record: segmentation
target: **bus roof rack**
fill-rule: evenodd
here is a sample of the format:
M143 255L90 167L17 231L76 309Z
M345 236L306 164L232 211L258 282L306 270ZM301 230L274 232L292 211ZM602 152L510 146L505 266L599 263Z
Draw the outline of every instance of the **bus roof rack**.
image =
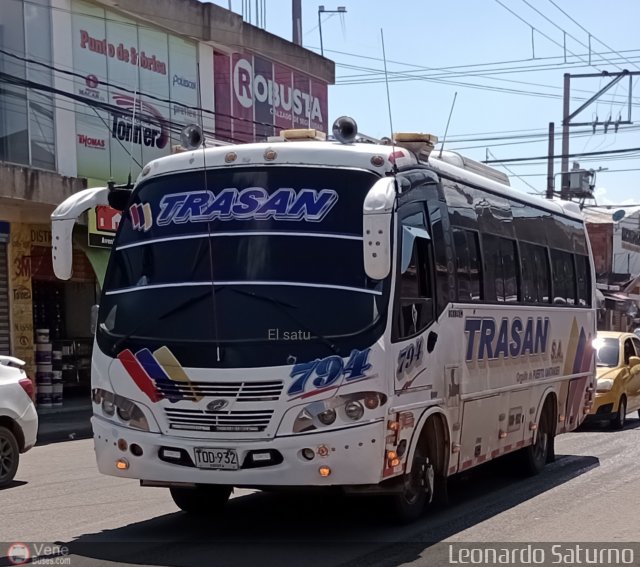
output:
M433 152L430 157L437 159L490 179L498 182L504 185L510 186L510 182L509 178L506 174L478 161L471 159L453 151L444 151L440 152Z

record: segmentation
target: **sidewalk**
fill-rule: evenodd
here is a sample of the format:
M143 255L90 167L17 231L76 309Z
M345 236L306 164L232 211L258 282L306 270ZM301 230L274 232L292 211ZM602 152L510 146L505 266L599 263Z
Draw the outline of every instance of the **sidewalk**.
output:
M75 439L90 438L92 434L90 420L92 413L91 401L86 398L65 400L63 407L51 408L38 408L39 423L37 441L36 446L50 443Z

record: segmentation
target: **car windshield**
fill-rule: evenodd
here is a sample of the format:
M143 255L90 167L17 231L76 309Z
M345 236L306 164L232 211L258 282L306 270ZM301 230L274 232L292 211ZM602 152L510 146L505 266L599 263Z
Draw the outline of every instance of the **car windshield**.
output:
M372 344L384 324L388 292L386 282L369 279L363 270L362 207L365 195L378 177L367 171L313 167L273 167L265 168L241 168L206 171L186 172L152 179L136 188L117 235L104 286L98 337L102 349L124 349L132 341L149 341L178 348L192 345L193 349L216 345L226 349L229 366L266 364L259 345L275 352L286 343L281 356L307 355L306 350L330 349L348 357L350 349Z
M610 367L614 367L618 366L619 360L619 343L618 339L612 338L597 338L594 342L594 346L596 349L596 360L597 366Z

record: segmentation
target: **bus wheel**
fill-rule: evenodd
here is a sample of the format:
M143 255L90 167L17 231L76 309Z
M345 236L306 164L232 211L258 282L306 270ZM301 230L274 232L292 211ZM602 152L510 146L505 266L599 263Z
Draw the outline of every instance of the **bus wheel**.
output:
M170 487L170 492L175 504L183 511L195 515L203 515L207 514L214 515L223 507L229 498L233 488L229 486L207 485L198 485L195 487Z
M390 497L392 518L396 523L405 524L414 521L421 516L424 510L427 500L433 491L434 481L434 473L433 468L425 454L424 446L418 445L415 450L411 472L405 475L402 480L401 490Z
M535 443L521 450L520 454L522 472L527 476L532 476L537 474L542 471L546 463L553 459L548 458L553 456L553 437L550 417L553 413L551 410L550 402L546 402L539 419Z
M626 417L627 408L626 397L622 396L619 402L619 408L616 416L610 421L610 425L612 429L616 430L620 430L624 428Z

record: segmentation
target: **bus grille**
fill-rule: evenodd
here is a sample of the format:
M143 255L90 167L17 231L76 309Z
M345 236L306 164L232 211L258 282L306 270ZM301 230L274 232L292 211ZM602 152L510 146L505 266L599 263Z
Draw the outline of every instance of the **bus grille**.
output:
M199 382L193 381L189 383L175 381L169 385L158 384L157 389L163 396L169 398L176 396L184 400L196 401L202 398L222 398L239 402L278 401L283 388L283 381L253 382Z
M196 409L186 409L164 408L168 420L170 429L188 431L213 432L260 432L265 430L268 426L274 410L270 409L258 410L245 410L235 411L231 410L211 411Z

